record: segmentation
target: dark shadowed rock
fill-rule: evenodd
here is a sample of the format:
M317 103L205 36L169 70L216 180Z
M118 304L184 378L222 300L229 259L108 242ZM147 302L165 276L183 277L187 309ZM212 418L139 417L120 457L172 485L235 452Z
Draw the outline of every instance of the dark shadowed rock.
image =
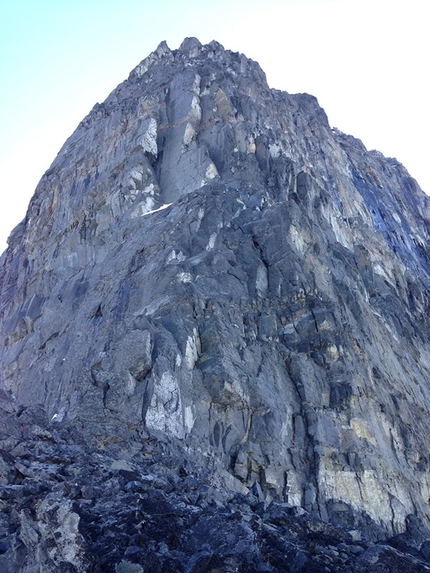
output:
M428 430L430 406L429 314L430 288L429 200L399 162L366 150L360 141L331 128L315 97L271 90L258 64L213 42L205 46L189 38L175 52L162 42L102 104L97 104L65 144L38 185L25 219L12 233L0 263L1 354L0 387L0 565L7 573L184 571L299 572L430 571Z

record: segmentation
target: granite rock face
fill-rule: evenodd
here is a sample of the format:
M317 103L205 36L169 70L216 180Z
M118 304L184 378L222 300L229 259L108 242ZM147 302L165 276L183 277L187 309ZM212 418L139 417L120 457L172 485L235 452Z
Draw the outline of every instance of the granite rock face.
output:
M179 468L225 497L207 502L222 505L256 490L264 507L298 508L343 531L363 529L371 540L396 539L397 547L371 550L370 564L412 545L403 538L415 518L424 531L429 519L430 477L428 440L430 404L429 312L430 294L430 201L399 162L366 150L361 142L332 128L314 96L292 95L269 88L258 64L213 42L205 46L189 38L174 52L162 42L101 105L97 104L65 144L37 187L25 220L14 230L0 262L2 363L0 386L4 414L2 484L21 500L28 480L44 480L16 463L17 451L28 448L27 465L42 463L29 451L35 425L55 442L54 469L63 475L72 464L69 449L78 445L90 457L108 456L111 469L135 472L129 500L142 486L148 441L156 443L170 463L157 462L154 480L180 475ZM10 545L16 571L56 571L66 562L77 571L113 570L95 567L85 522L97 503L75 503L76 496L93 501L103 484L95 464L84 490L72 495L65 487L52 487L19 511L22 544ZM211 548L192 551L197 535L176 565L160 570L221 571ZM117 571L141 571L139 550L114 555ZM242 571L284 571L262 556L258 566L235 564ZM427 545L423 534L414 559L425 559ZM306 556L300 562L295 571L313 571ZM242 524L252 519L235 506ZM52 522L43 525L44 514L55 515ZM54 479L46 468L46 484Z

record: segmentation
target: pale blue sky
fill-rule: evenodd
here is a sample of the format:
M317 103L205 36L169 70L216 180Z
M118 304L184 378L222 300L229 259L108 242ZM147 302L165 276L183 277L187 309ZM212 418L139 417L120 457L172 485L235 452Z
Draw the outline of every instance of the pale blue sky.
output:
M163 39L175 50L186 36L196 36L203 44L215 39L229 49L242 52L258 61L267 74L269 85L292 93L307 92L316 96L328 115L331 125L360 138L369 149L376 148L386 155L397 157L429 194L430 178L428 173L429 139L430 127L428 65L430 42L428 31L427 0L266 0L171 1L123 0L0 0L0 253L12 228L24 217L28 202L39 180L64 142L95 103L102 101Z

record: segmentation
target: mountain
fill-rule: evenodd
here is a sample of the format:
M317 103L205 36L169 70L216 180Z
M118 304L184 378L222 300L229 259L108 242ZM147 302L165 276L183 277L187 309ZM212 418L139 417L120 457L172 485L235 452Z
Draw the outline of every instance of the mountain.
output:
M0 564L7 573L188 571L294 572L331 571L430 571L430 479L428 437L430 426L430 244L429 237L430 201L403 166L333 128L314 96L270 90L259 64L214 42L204 45L189 37L173 52L164 42L82 121L40 181L23 222L14 229L0 263L1 355Z

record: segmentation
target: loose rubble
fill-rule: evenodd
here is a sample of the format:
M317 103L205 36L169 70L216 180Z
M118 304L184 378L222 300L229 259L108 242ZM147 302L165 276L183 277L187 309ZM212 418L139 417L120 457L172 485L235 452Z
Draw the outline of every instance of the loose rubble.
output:
M197 475L188 470L186 459L177 452L169 451L169 446L147 436L138 452L124 450L109 453L100 449L91 449L83 437L66 425L49 426L43 412L22 412L20 421L9 418L1 436L0 513L0 571L7 573L54 572L185 573L238 571L248 573L382 572L401 573L430 571L430 535L417 518L410 516L407 533L384 539L368 539L369 531L351 530L325 522L302 508L277 500L268 501L257 482L246 495L213 486L209 475Z

